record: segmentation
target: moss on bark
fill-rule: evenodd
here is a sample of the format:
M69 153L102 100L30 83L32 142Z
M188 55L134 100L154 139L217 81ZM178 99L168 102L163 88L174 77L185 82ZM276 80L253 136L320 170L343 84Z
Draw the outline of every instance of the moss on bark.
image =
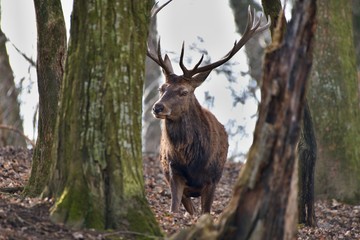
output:
M318 149L318 158L315 177L315 195L351 202L360 202L360 196L360 149L360 115L358 105L358 90L357 86L355 57L352 33L351 10L351 1L346 2L319 0L318 26L316 34L316 45L314 53L314 63L308 97L315 127L317 133Z
M57 202L52 212L53 218L70 226L104 229L116 229L140 232L145 234L161 236L160 230L145 198L142 168L141 137L142 96L148 21L152 1L135 2L131 0L122 1L86 0L75 0L72 21L71 37L58 119L59 131L54 153L57 160L52 172L52 183L49 189L50 193L56 196Z

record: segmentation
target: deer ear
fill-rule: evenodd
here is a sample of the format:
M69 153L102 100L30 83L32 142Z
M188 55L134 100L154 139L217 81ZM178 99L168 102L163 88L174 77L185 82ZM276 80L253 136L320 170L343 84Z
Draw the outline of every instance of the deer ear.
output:
M163 71L165 75L166 74L169 75L174 73L172 65L170 60L167 54L166 54L164 59L164 63L168 71L169 71L171 72L166 72L166 71L163 67Z
M191 85L195 88L201 85L205 80L208 76L212 70L210 70L208 71L199 73L192 77L191 81Z

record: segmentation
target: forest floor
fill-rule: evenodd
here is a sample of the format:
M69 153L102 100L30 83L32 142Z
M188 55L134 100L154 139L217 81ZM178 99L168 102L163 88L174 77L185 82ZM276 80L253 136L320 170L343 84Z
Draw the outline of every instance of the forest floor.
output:
M118 236L124 236L124 239L131 239L135 237L134 233L124 232L101 232L93 230L71 230L62 225L51 222L49 218L49 211L53 200L23 197L21 192L29 177L31 162L31 151L22 149L8 147L0 149L0 240L7 240L14 239L18 240L39 239L106 239ZM314 239L328 240L337 239L349 240L354 239L360 240L360 206L351 206L334 201L317 201L315 207L317 222L317 227L311 228L299 226L297 240ZM177 215L169 214L170 193L164 182L158 160L146 156L144 160L144 170L147 199L160 225L167 236L196 222L198 216L193 217L184 215L184 210ZM212 209L213 216L216 220L229 201L232 194L232 186L237 177L242 164L227 162L223 175L217 189ZM197 207L200 203L196 201Z

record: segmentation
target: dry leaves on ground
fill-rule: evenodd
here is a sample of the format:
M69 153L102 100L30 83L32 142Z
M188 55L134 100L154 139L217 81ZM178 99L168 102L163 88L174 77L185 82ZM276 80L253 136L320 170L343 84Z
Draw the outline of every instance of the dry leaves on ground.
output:
M23 198L20 194L29 177L31 161L31 150L9 147L0 149L0 240L11 239L30 240L41 239L106 239L110 234L93 230L84 230L78 231L69 229L61 225L51 222L49 218L49 209L52 204L52 200L33 198ZM317 228L312 228L300 226L297 240L311 240L315 239L326 240L344 239L345 240L360 239L360 206L351 206L334 201L317 201L315 207L317 219ZM193 224L197 221L198 216L188 216L182 207L180 214L169 214L170 196L169 190L165 183L157 158L145 157L144 162L145 190L148 201L162 229L167 236ZM216 220L229 201L232 193L232 187L237 178L241 164L228 162L216 191L216 195L212 209L212 215ZM196 206L200 206L197 198L194 202ZM129 236L119 232L117 236Z

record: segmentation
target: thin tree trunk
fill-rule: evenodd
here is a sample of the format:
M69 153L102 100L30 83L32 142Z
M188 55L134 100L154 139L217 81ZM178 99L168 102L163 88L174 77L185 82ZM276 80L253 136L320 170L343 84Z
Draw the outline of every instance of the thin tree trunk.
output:
M54 136L60 88L63 76L67 43L66 42L66 29L60 0L55 0L50 2L46 0L34 0L36 16L38 37L37 70L39 98L39 111L38 134L38 139L34 150L33 157L31 174L28 185L25 190L26 194L34 196L41 194L48 182L50 170L53 160L51 156L52 145L54 140Z
M298 145L299 177L298 209L299 223L308 226L316 226L315 212L314 203L314 187L315 165L317 154L317 148L312 119L310 114L310 110L307 101L305 104L304 113L302 121L302 125L300 137Z
M141 135L142 97L145 69L145 55L149 17L152 1L141 1L125 0L121 1L85 0L75 0L72 18L71 35L58 119L58 134L54 148L56 163L52 171L52 180L48 192L57 199L51 215L53 220L77 228L116 229L158 236L162 235L145 198L141 148Z

